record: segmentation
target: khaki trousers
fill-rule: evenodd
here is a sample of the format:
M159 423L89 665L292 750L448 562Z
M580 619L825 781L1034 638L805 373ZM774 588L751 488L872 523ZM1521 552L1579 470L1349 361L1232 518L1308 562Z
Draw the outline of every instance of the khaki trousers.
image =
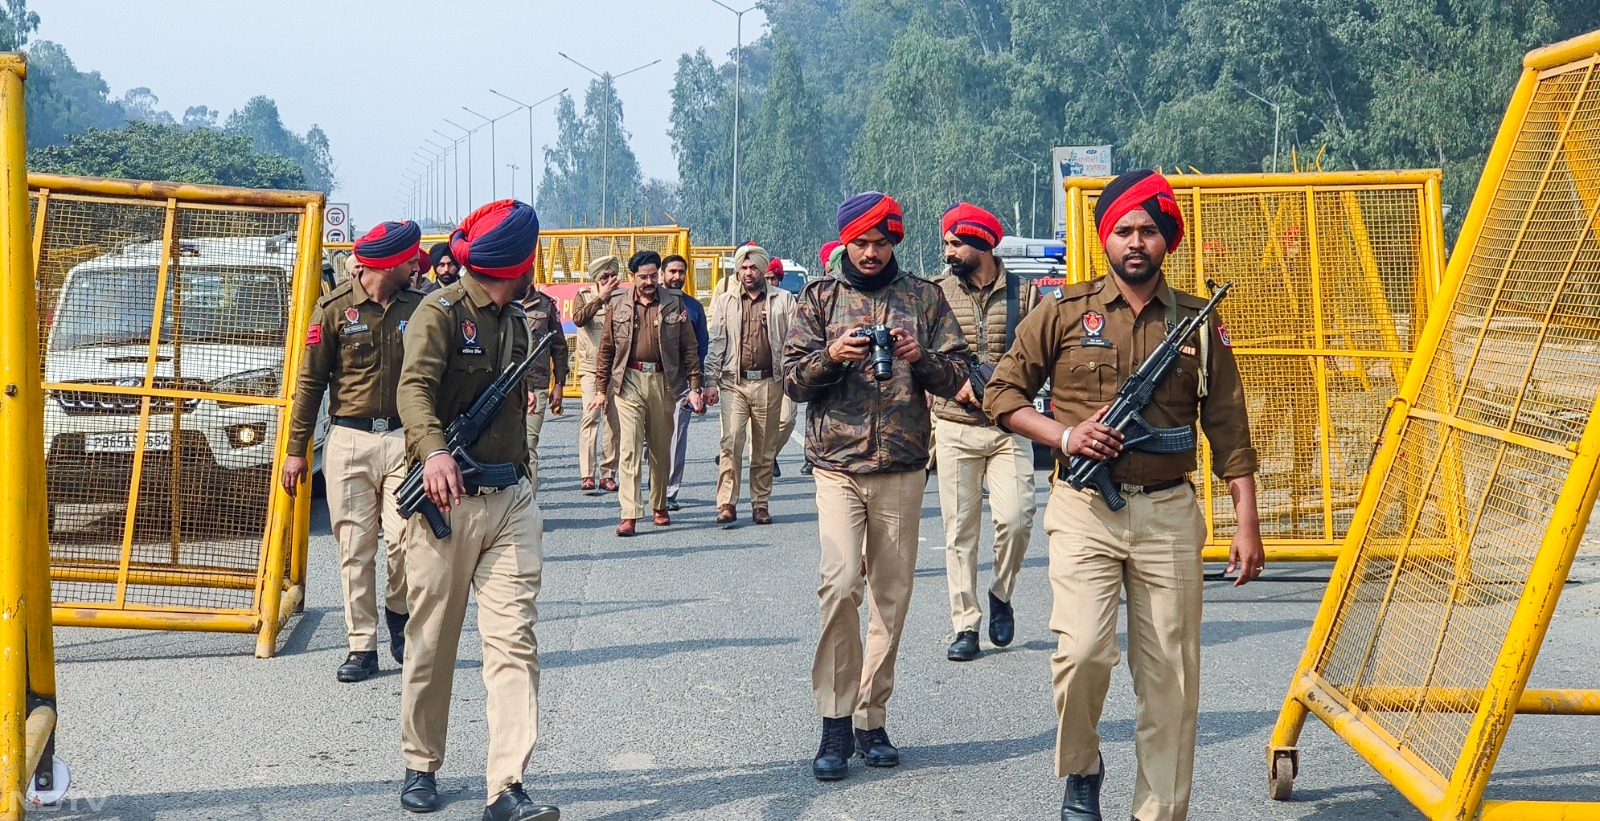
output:
M616 405L609 401L604 411L587 409L597 392L595 375L591 373L580 374L580 389L584 410L580 421L579 444L579 465L581 477L602 479L615 478L618 464L619 430ZM595 456L597 444L601 446L601 459L597 468Z
M1050 627L1057 635L1057 648L1052 658L1053 692L1058 715L1056 775L1061 776L1088 771L1096 765L1099 743L1097 728L1112 671L1119 659L1116 612L1121 593L1126 589L1128 662L1137 703L1135 733L1138 768L1132 813L1142 821L1184 820L1189 806L1196 741L1203 575L1200 553L1206 526L1190 484L1152 494L1130 494L1123 510L1112 512L1097 494L1056 481L1043 522L1049 537L1049 573L1054 599Z
M737 379L725 381L721 396L721 447L717 493L717 506L737 505L740 494L740 478L748 428L751 451L750 484L752 509L768 508L773 484L773 470L777 452L781 444L779 422L784 393L777 378L751 380Z
M496 493L467 497L446 516L454 532L444 540L436 539L422 517L411 517L406 526L405 544L411 584L409 598L412 616L406 628L407 658L403 670L401 745L406 768L427 772L439 771L445 757L448 719L459 641L470 591L476 595L478 628L481 635L489 741L486 774L489 804L509 785L521 782L537 738L538 691L540 672L534 628L537 618L536 600L542 583L542 516L529 483L524 482Z
M865 731L885 726L886 704L892 694L898 647L913 587L922 499L926 478L921 471L869 474L851 474L817 468L814 474L821 550L819 589L821 632L813 664L813 688L817 711L824 718L854 717L854 726ZM868 604L869 624L863 644L859 611L864 595Z
M537 496L539 469L539 458L537 450L549 405L550 391L537 391L534 395L535 410L527 413L527 442L529 454L529 476L530 486Z
M369 652L377 650L377 626L376 559L381 529L386 548L387 578L384 607L398 613L407 613L407 581L401 536L404 524L396 507L395 494L407 471L404 433L398 430L378 434L331 424L324 446L324 475L331 526L340 550L340 571L348 645L351 652Z
M978 557L984 481L988 484L990 516L995 528L994 580L989 590L998 600L1009 602L1027 549L1036 508L1031 442L994 426L941 421L936 447L941 515L944 525L946 572L953 628L957 633L978 630L982 615L977 593Z
M641 486L641 453L648 443L650 478L650 510L665 510L671 461L670 450L673 429L672 414L674 397L669 393L665 373L649 374L629 368L613 401L620 430L619 495L622 519L641 519L649 512L644 508Z

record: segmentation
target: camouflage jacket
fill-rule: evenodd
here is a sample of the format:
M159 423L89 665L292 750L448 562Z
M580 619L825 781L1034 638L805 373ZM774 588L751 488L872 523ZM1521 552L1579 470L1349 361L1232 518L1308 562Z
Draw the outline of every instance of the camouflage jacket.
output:
M857 290L842 279L826 278L810 282L799 295L797 310L783 349L784 390L792 400L807 403L805 452L817 469L856 473L886 473L925 469L929 456L930 412L923 392L951 398L966 380L967 343L938 285L903 272L892 282L876 291ZM879 324L910 331L925 350L915 366L896 358L891 379L878 383L865 366L833 362L825 352L829 344L847 332Z

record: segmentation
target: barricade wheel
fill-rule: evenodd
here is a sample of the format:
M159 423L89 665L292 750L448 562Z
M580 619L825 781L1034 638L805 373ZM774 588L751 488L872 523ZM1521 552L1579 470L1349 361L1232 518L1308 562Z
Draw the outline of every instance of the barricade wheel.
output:
M66 793L70 785L70 772L65 762L58 756L51 755L51 772L47 787L41 788L38 779L31 777L27 780L26 798L30 805L36 807L53 806L59 803Z
M1279 801L1287 801L1291 798L1297 765L1293 755L1287 752L1279 752L1269 767L1269 795L1272 800Z

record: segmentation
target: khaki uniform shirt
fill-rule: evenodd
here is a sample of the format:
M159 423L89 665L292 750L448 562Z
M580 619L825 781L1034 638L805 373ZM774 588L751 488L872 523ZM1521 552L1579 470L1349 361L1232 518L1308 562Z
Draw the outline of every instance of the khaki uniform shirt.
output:
M592 375L596 373L600 342L606 323L607 314L605 300L600 300L597 286L592 284L579 290L573 301L573 321L578 330L577 337L577 369L580 375Z
M710 312L708 353L702 370L707 383L716 387L727 380L737 381L745 376L739 365L744 359L745 341L741 303L748 303L742 288L737 292L723 292L716 297ZM784 289L767 287L762 305L764 331L774 377L781 378L783 348L797 309L796 298Z
M740 371L772 370L773 352L767 328L767 293L764 289L752 297L746 293L740 293L741 317L740 367Z
M560 390L567 380L569 369L569 348L564 335L558 306L550 296L535 289L522 301L531 340L536 341L549 332L555 332L555 336L546 350L529 369L525 385L529 391L552 391L552 376L556 390Z
M524 310L515 302L500 309L476 280L469 276L428 296L416 310L405 338L403 370L397 392L399 413L405 425L408 458L421 463L431 453L445 449L444 428L467 409L500 372L525 356L530 346ZM477 462L527 464L526 421L526 398L513 391L468 454Z
M1058 298L1043 300L1019 326L1013 347L1004 355L986 392L984 410L994 421L1031 403L1039 390L1049 379L1055 419L1065 425L1077 425L1114 400L1125 378L1141 365L1165 337L1169 306L1175 306L1178 321L1197 315L1207 301L1162 284L1154 298L1137 316L1114 283L1104 276L1091 282L1063 287ZM1212 450L1212 472L1224 480L1254 473L1257 468L1241 381L1223 322L1216 316L1181 348L1176 365L1156 388L1141 416L1151 425L1163 428L1201 424ZM1119 483L1150 485L1183 478L1197 467L1195 451L1162 455L1129 448L1110 466L1110 479ZM1199 351L1207 350L1208 391L1204 397L1199 394ZM1202 346L1199 333L1210 335Z
M288 449L290 455L307 456L324 392L329 389L329 415L372 419L398 416L396 393L403 353L403 332L424 295L405 287L397 291L386 308L369 297L356 278L347 279L319 300L313 312L306 339L306 351L300 369L298 388L291 416Z

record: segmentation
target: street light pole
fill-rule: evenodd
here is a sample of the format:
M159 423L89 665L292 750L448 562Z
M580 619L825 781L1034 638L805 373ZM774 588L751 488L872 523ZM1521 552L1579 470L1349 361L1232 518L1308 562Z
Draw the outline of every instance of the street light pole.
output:
M491 130L491 199L498 200L497 187L496 129L497 121L515 112L515 109L498 117L490 118L462 105L463 110L485 120Z
M754 5L743 10L737 10L718 0L710 0L720 6L736 15L736 79L734 99L733 127L732 194L730 223L731 245L738 245L738 218L740 170L740 116L742 65L742 15L759 7Z
M451 221L458 223L461 215L460 204L460 140L434 128L432 132L450 141L454 149L455 185L452 189L454 200L454 214Z
M491 88L490 92L528 110L528 167L530 179L529 188L530 203L534 197L536 189L534 174L535 165L534 154L534 136L533 113L534 108L565 93L569 89L565 88L533 104L527 104Z
M1278 169L1279 143L1281 120L1281 105L1265 98L1251 91L1243 85L1236 82L1234 85L1249 96L1262 103L1271 107L1274 112L1274 131L1272 167L1272 173L1276 173Z
M602 169L602 198L601 225L605 227L607 220L608 172L609 150L610 145L609 134L609 123L612 110L612 86L614 80L659 63L660 59L636 67L615 75L608 73L602 74L579 62L562 52L558 55L578 66L603 81L606 87L606 109L604 113Z
M449 156L450 146L437 143L429 138L424 138L424 142L440 150L440 157L441 189L439 193L441 215L447 218L448 205L447 192L449 185L448 167L443 160Z
M512 186L510 195L513 200L516 199L515 184L516 186L516 171L521 167L514 162L510 162L506 164L511 172L511 182Z
M468 177L467 184L468 206L469 210L474 207L472 191L472 183L474 168L471 136L478 129L469 129L443 117L444 122L464 132L468 150Z
M1015 152L1008 149L1009 153L1026 163L1030 164L1033 169L1033 190L1030 217L1030 238L1037 237L1037 203L1039 164Z
M419 222L427 218L427 204L430 198L428 186L431 173L431 166L421 160L414 154L411 160L412 164L421 169L418 178L420 189L418 201Z

